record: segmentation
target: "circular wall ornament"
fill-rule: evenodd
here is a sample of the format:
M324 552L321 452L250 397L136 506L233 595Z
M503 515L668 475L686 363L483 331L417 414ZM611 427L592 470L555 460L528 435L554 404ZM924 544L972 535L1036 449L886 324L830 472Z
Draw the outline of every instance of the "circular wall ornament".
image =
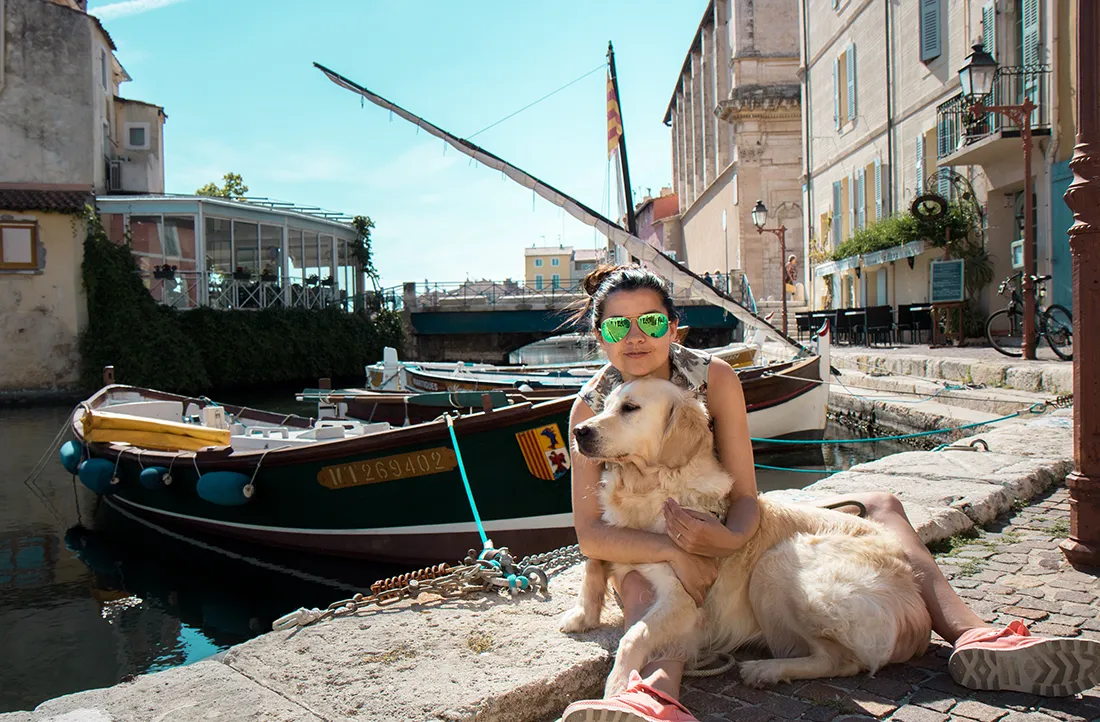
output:
M930 221L938 219L946 215L948 208L948 200L937 194L931 193L918 196L913 202L911 206L911 213L915 216L923 220Z

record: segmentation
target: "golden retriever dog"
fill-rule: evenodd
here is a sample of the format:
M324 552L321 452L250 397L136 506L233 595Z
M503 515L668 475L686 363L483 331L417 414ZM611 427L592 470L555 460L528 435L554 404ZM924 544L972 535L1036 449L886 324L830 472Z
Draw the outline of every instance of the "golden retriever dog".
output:
M609 574L618 581L630 570L639 570L655 589L655 601L643 618L624 632L604 691L609 696L624 690L630 672L655 659L674 657L691 661L707 651L729 652L748 643L765 643L774 658L740 663L742 681L756 687L797 679L854 675L923 654L930 640L931 622L912 569L899 543L882 525L855 516L805 505L782 504L759 497L759 529L744 547L720 561L718 578L699 609L667 563L629 565L588 560L578 605L564 614L560 625L563 632L579 632L598 626ZM663 503L671 497L684 507L725 517L732 480L718 461L705 407L689 393L665 380L641 379L620 386L608 398L603 412L579 425L572 436L579 452L606 465L598 490L605 523L664 534Z

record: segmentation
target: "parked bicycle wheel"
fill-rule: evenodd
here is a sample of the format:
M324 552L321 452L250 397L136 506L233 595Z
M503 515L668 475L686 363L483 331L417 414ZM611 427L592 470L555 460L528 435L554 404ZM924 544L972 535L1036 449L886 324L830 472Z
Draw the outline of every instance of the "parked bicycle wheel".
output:
M1006 308L989 315L986 324L986 336L990 344L999 352L1009 357L1021 357L1023 336L1022 332L1023 322L1023 316L1021 312L1015 311L1011 312Z
M1056 355L1063 360L1073 360L1073 333L1072 314L1061 305L1055 304L1047 308L1043 314L1043 325L1047 342Z

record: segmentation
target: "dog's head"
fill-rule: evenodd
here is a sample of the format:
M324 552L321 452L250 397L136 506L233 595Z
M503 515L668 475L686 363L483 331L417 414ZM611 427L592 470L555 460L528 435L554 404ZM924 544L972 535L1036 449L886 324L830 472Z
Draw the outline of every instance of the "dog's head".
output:
M573 438L578 452L594 460L613 463L633 462L641 466L659 465L674 468L685 466L700 453L713 453L713 436L705 407L688 392L665 380L639 379L617 387L607 398L603 412L573 428Z

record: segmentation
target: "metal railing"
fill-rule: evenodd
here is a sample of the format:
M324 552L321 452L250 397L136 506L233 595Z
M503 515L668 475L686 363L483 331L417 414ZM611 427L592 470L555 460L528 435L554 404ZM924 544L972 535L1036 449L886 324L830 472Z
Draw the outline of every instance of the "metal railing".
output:
M969 145L1000 131L1018 131L1013 122L1000 113L992 112L976 116L971 111L971 102L961 94L937 106L937 158L942 159ZM1032 129L1050 128L1049 85L1051 70L1049 65L998 67L991 93L984 100L985 105L1018 105L1027 97L1038 106L1031 117Z
M374 292L354 295L336 286L307 278L258 276L245 278L213 272L177 270L170 274L159 272L142 272L141 277L153 298L161 304L182 310L205 306L226 310L255 310L283 307L317 309L337 307L349 312L376 305L382 308L382 300L374 296Z

